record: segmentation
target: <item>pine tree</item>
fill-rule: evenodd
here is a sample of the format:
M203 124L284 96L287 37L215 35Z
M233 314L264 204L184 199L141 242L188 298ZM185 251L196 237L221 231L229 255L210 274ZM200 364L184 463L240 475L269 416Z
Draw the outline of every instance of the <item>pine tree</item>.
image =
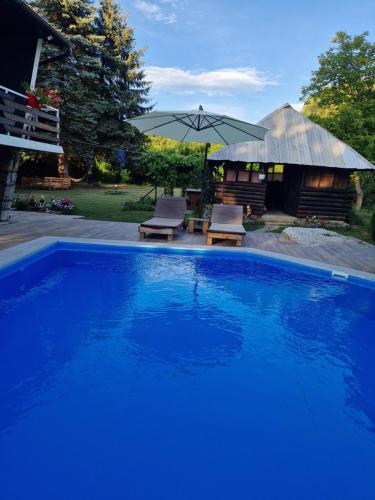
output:
M128 25L126 16L122 13L119 5L112 0L101 0L96 23L96 33L100 40L101 76L101 85L102 99L106 104L98 125L98 138L100 143L112 147L107 152L106 157L112 159L117 148L125 148L128 153L127 158L130 163L137 161L138 146L143 143L143 137L123 120L143 113L152 108L148 104L148 94L150 86L145 80L142 60L144 51L135 49L134 31Z
M95 9L91 0L33 0L32 6L74 43L75 47L70 56L59 60L50 65L40 67L37 85L56 90L60 96L61 140L65 153L65 160L92 161L96 149L90 144L98 142L97 127L99 118L105 105L102 99L100 89L101 77L98 38L95 33L94 21L95 17ZM41 59L47 59L56 55L56 49L46 44Z

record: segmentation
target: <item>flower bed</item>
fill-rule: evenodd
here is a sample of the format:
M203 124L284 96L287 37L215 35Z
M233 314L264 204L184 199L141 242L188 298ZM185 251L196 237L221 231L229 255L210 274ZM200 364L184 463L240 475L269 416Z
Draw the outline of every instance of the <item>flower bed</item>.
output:
M72 200L68 199L69 198L57 199L52 198L48 201L46 201L43 196L38 200L31 196L26 197L18 195L15 199L13 203L13 207L17 210L29 210L42 212L49 213L70 213L74 210L75 206Z

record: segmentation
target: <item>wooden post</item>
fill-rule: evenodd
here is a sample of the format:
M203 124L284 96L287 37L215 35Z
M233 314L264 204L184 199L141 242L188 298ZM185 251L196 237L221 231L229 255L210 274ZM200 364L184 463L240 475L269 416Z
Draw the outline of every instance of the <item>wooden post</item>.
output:
M10 212L14 194L20 156L18 150L10 148L0 148L0 222L8 222L10 218Z
M363 199L363 191L361 185L361 180L357 171L354 175L354 182L356 193L355 210L360 211L362 207Z
M199 204L199 216L202 217L206 204L210 201L211 203L212 193L210 192L212 189L212 172L209 170L207 158L210 146L209 142L205 144L204 160L202 176L201 196Z

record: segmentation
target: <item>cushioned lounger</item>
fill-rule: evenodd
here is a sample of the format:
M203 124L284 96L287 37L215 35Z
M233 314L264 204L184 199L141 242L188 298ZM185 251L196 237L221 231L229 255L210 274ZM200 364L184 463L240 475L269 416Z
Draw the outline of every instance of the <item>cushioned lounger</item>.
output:
M236 242L236 246L241 246L243 236L246 232L242 224L243 218L243 207L238 205L220 205L214 204L211 217L211 224L207 234L207 244L212 245L214 239L234 240Z
M145 235L150 234L163 234L167 235L168 241L171 241L175 232L181 229L184 223L184 214L186 210L186 202L185 198L175 197L164 197L157 200L154 217L146 221L139 226L139 231L140 239L144 239Z

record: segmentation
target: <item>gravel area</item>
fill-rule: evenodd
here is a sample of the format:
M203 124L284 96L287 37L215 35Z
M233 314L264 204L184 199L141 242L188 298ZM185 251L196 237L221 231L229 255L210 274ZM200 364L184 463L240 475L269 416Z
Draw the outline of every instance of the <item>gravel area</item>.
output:
M300 244L308 246L316 246L329 243L338 243L347 240L347 237L341 235L333 231L328 230L320 228L308 228L292 227L288 227L281 233L283 238L289 240L293 241Z

